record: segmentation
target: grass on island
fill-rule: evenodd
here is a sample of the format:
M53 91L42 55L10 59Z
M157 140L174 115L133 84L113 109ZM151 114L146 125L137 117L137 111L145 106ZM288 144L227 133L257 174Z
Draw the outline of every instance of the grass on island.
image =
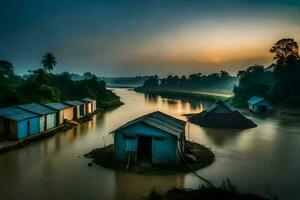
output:
M128 171L126 168L126 163L122 162L117 162L114 160L113 149L113 145L110 145L103 148L98 148L93 150L89 153L84 156L89 158L93 158L93 162L103 167L124 172L145 175L169 175L183 173L187 173L191 170L182 162L177 165L172 165L168 166L164 165L158 165L152 164L151 167L138 164L131 163ZM214 162L215 157L211 150L199 144L188 142L186 142L187 151L193 151L197 161L189 161L189 165L193 170L197 170L208 166Z

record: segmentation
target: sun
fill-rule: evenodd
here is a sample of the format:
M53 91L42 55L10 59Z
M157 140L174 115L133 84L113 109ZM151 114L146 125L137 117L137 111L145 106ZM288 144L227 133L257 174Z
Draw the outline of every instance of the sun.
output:
M220 63L222 60L220 56L214 56L213 58L213 62L216 63Z

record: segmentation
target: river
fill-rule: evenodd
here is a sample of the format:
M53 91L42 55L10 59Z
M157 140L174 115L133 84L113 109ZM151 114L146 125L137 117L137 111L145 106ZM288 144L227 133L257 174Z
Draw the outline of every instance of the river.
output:
M117 172L95 165L88 167L90 160L82 156L94 148L109 144L112 140L108 133L128 121L149 112L159 110L180 118L185 119L181 114L198 112L209 106L209 102L199 102L167 99L145 95L126 89L113 89L125 104L119 108L94 116L93 120L65 132L59 133L52 137L30 144L24 148L11 151L0 155L0 199L6 200L11 199L28 199L32 200L39 199L89 199L118 200L137 199L149 192L154 185L159 191L165 191L173 187L197 188L202 182L193 174L186 174L167 176L142 176ZM208 167L197 172L218 185L227 177L243 192L251 192L266 196L270 195L283 199L300 199L299 191L300 181L300 123L296 120L286 120L270 118L261 118L250 115L249 117L257 123L259 127L242 131L206 129L190 124L187 133L187 138L211 148L216 156L216 161Z

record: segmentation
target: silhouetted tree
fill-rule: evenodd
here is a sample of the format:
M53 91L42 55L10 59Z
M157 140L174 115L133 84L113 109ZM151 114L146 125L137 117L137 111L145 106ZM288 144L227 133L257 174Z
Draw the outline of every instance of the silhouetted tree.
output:
M49 72L54 69L54 65L55 66L57 62L56 63L56 58L51 54L53 53L46 53L43 57L42 61L41 62L43 66L44 70Z
M0 79L7 79L13 76L14 74L14 68L12 64L12 63L9 62L5 60L0 60Z
M275 43L271 49L270 48L270 52L275 54L274 59L276 64L281 65L289 64L294 63L292 64L299 62L300 58L299 57L299 51L297 42L290 38L286 38L288 39L282 39Z
M297 42L292 39L281 39L271 48L270 52L275 54L274 60L275 64L273 67L274 71L273 74L275 81L274 87L272 91L273 92L273 96L277 96L281 100L289 98L288 102L289 101L294 101L294 99L299 99L300 95L300 82L299 78L300 74L300 62L299 51Z

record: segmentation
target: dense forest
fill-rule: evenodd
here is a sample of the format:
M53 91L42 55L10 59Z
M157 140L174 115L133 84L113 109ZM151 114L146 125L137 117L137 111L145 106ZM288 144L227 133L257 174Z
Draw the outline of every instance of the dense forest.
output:
M230 75L227 71L222 71L219 73L214 73L206 75L200 73L192 74L187 77L184 75L180 77L176 75L174 76L171 75L165 78L160 79L156 76L150 78L144 82L143 86L137 89L138 90L144 91L167 90L177 90L182 91L180 90L191 91L203 91L226 92L230 92L237 81L237 77Z
M52 54L48 53L43 58L41 63L43 67L36 70L29 71L25 76L15 75L13 64L4 60L0 60L0 107L25 103L38 102L42 103L53 102L61 102L67 100L74 100L86 97L97 99L98 106L102 108L114 107L122 104L119 97L111 91L106 89L106 85L104 81L98 81L96 76L92 74L91 77L81 80L75 81L71 79L71 74L67 72L56 74L51 73L51 71L56 64L56 60Z
M293 39L287 38L289 39L282 39L275 43L271 49L270 48L270 53L274 54L274 63L267 67L262 66L258 65L251 66L245 70L238 72L239 84L235 86L233 90L234 94L233 103L239 106L245 106L247 101L250 97L255 95L263 97L267 99L277 105L288 106L300 106L300 65L299 50L297 42Z

